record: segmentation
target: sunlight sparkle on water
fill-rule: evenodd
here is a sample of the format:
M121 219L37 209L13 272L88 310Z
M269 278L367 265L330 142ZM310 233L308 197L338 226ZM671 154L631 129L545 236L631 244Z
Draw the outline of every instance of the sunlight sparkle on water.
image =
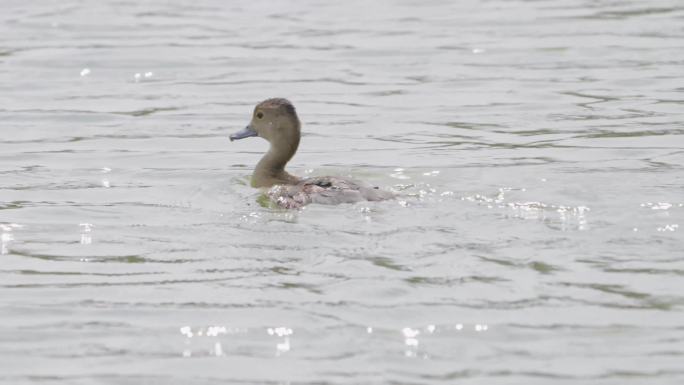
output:
M214 346L214 354L217 356L221 356L223 355L223 351L222 346L220 342L216 342Z
M87 223L80 223L79 226L81 227L80 242L80 243L84 245L88 245L92 243L92 235L91 235L93 224ZM89 259L84 260L89 262Z
M679 226L678 224L667 224L667 225L660 227L657 228L657 231L660 232L673 232L677 230Z
M396 168L395 170L394 168L394 173L390 174L390 177L397 179L404 180L410 179L410 177L404 174L404 169L402 168Z
M9 246L10 242L14 240L14 237L12 233L7 232L3 232L0 236L0 254L4 255L9 253L8 244Z
M674 204L666 202L656 202L658 203L646 202L648 203L643 203L639 206L649 208L653 210L667 210L673 207L675 205ZM683 206L680 203L679 207Z
M409 327L402 328L402 332L404 336L405 341L405 345L410 346L418 346L419 342L417 338L418 335L420 335L420 330L416 329L413 329Z

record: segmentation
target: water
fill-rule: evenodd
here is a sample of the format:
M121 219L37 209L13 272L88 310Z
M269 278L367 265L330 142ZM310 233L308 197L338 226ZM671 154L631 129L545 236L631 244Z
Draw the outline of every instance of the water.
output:
M166 1L4 1L0 22L0 162L0 382L11 384L221 384L447 384L676 384L684 382L684 292L684 206L684 82L684 4L678 1L555 1L364 2ZM402 193L397 201L336 206L311 206L299 213L262 208L246 179L267 144L257 139L229 143L228 134L245 126L256 102L278 95L296 103L306 134L290 168L297 175L349 175Z

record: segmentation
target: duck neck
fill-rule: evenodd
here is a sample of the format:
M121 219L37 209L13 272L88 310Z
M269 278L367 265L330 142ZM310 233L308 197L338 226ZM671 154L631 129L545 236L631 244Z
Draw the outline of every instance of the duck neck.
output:
M275 144L271 143L270 149L262 158L258 163L253 174L251 183L255 187L270 187L276 184L296 184L300 179L291 175L285 171L285 166L294 155L297 150L299 143L299 137L295 140L287 143L279 142Z

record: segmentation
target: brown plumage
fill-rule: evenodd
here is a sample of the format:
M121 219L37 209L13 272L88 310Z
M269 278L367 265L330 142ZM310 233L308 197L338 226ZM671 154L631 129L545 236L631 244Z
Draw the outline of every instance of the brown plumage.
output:
M329 176L302 179L285 172L285 166L298 149L301 135L301 125L294 106L286 98L272 98L259 103L254 110L251 122L245 129L230 136L231 141L254 136L259 136L269 141L271 147L258 163L252 176L251 183L254 188L269 188L267 195L274 203L283 208L298 208L310 203L329 204L350 203L362 201L376 201L394 198L394 194L374 187L369 187L355 180Z

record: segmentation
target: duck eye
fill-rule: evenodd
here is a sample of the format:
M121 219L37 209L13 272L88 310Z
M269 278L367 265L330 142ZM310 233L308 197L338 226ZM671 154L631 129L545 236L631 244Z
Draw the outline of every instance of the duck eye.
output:
M262 119L263 118L263 114L262 112L258 112L256 115L256 116L258 119Z

